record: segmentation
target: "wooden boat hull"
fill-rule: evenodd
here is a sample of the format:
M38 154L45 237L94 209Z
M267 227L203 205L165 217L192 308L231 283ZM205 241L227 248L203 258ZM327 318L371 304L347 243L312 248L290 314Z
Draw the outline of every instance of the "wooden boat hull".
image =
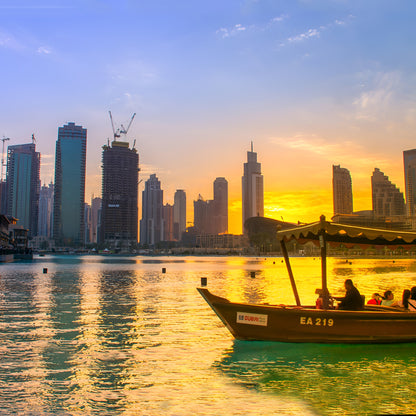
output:
M258 340L288 342L331 343L395 343L416 342L416 313L406 311L393 308L367 308L361 311L323 310L305 307L289 306L256 305L230 302L226 299L213 295L207 288L197 288L199 292L236 339L247 340Z

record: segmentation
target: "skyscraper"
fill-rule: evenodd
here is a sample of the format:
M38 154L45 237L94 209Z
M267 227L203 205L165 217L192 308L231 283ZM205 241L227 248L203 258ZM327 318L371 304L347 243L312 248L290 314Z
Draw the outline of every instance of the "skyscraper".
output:
M138 175L139 157L136 148L129 148L129 142L114 141L110 145L103 146L102 163L103 172L102 181L102 199L101 222L101 240L108 246L128 249L132 245L137 244L138 217Z
M213 215L212 216L213 208L212 210L213 204L213 200L207 200L206 202L200 194L197 199L194 203L194 226L198 234L206 235L207 234L213 234L214 230Z
M393 184L392 184L387 176L377 168L375 168L371 179L372 187L372 194L373 212L375 217L387 217L402 216L406 215L406 211L403 193Z
M54 186L52 182L48 186L44 185L41 187L39 201L39 207L38 230L38 235L44 237L51 238L52 234L53 202Z
M7 169L7 214L12 216L18 219L18 224L29 230L28 235L33 236L37 235L38 227L39 200L40 186L40 153L36 151L36 146L34 142L29 144L8 146Z
M247 163L244 163L244 174L242 178L242 209L243 231L244 233L244 223L249 218L257 216L264 216L264 199L263 180L263 176L261 173L261 164L257 162L257 153L253 152L253 142L251 142L251 151L247 151Z
M340 165L333 165L333 174L332 178L333 184L333 205L334 215L341 214L352 214L353 209L352 183L349 169L341 168Z
M142 194L142 218L140 222L140 243L153 246L163 240L164 236L163 221L163 191L160 182L155 174L151 174L149 179L145 183L145 188Z
M91 216L92 238L92 242L96 244L99 240L98 239L98 225L100 222L101 211L102 199L97 197L92 197L91 204Z
M405 187L405 192L407 208L407 214L411 217L416 217L416 149L408 150L403 152L404 171Z
M186 231L186 194L184 190L179 189L175 191L174 200L173 217L174 223L174 239L179 241L182 238L182 234Z
M53 237L58 244L75 245L83 244L84 238L84 213L85 191L86 153L87 130L81 126L78 126L71 122L58 129L58 138L56 144L55 172L54 214Z
M174 206L167 203L163 207L163 211L164 235L163 240L166 241L174 241L174 222L173 218L174 210Z
M213 218L215 226L214 234L222 234L227 233L228 229L228 184L227 180L223 177L219 177L215 179L213 187L214 187L214 197Z

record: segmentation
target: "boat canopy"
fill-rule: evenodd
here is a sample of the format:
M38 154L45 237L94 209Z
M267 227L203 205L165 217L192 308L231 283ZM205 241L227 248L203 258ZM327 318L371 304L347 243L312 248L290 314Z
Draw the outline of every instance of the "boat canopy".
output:
M320 238L332 245L337 245L342 244L346 246L361 245L403 246L416 245L416 232L410 232L398 230L393 230L369 228L343 224L326 221L324 216L321 216L321 220L317 222L277 232L277 240L287 242L295 239L300 243L304 243L311 241L319 243Z

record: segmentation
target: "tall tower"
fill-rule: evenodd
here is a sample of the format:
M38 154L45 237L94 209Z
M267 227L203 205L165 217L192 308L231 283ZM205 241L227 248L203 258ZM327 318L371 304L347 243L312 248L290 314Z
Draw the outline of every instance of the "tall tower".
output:
M52 182L48 185L43 185L40 190L39 207L38 230L38 235L44 237L51 238L52 232L53 197L54 191L54 186Z
M341 214L352 214L353 209L352 182L349 170L344 168L341 168L340 165L333 165L333 205L334 215Z
M101 211L102 199L98 197L92 197L91 202L91 216L92 238L92 242L96 244L99 240L98 239L98 225L100 222L99 220L101 215Z
M182 235L186 230L186 194L184 190L179 189L175 191L174 200L173 217L174 223L174 239L180 241L182 237Z
M127 249L132 245L137 244L138 215L138 175L139 157L135 148L129 148L129 142L114 141L110 145L103 146L102 163L103 174L102 177L102 200L101 223L101 241L114 248L123 248Z
M244 174L242 178L242 209L243 231L244 233L244 223L249 218L257 216L264 216L264 199L263 180L263 176L261 173L261 164L257 162L257 153L253 152L253 142L251 142L251 151L247 151L247 163L244 163Z
M55 172L54 214L53 237L58 244L63 244L74 245L83 244L84 238L84 213L85 191L86 153L87 130L81 126L78 126L71 122L58 129L58 138L56 144Z
M36 147L35 143L10 146L8 147L7 164L7 214L12 216L18 219L18 224L29 230L28 235L33 236L37 235L38 225L40 182L40 153L36 151Z
M215 179L213 187L214 189L214 214L213 212L215 228L214 233L217 234L223 234L228 232L228 184L227 180L223 177L219 177Z
M408 216L412 217L416 217L416 149L411 150L403 151L404 170L405 188L405 192L407 208L407 212Z
M375 168L371 179L372 187L372 199L374 216L381 218L399 216L404 216L406 212L405 204L403 194L394 184L392 184L387 176L377 168Z
M151 174L149 179L145 183L145 188L142 194L142 218L140 222L140 243L154 246L156 244L163 240L164 236L163 219L163 191L160 182L155 174Z

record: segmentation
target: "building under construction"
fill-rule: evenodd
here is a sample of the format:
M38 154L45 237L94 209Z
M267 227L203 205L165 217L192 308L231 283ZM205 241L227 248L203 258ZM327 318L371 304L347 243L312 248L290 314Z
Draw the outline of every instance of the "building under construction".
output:
M102 204L100 238L100 242L105 244L106 248L125 251L128 250L137 244L138 217L138 175L139 157L135 148L129 148L129 142L117 141L115 140L110 144L103 146L102 163Z

